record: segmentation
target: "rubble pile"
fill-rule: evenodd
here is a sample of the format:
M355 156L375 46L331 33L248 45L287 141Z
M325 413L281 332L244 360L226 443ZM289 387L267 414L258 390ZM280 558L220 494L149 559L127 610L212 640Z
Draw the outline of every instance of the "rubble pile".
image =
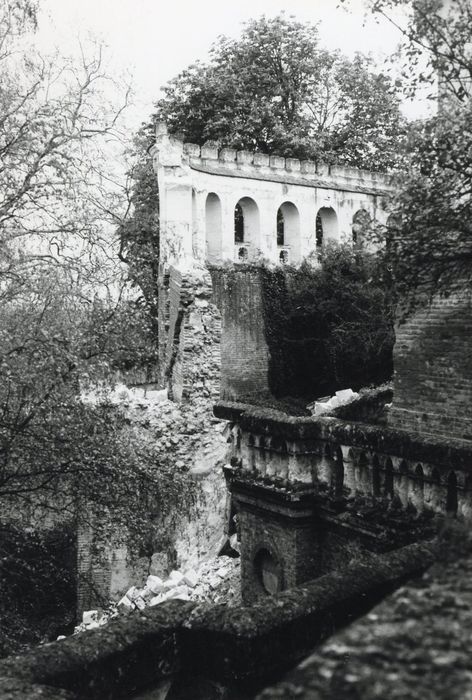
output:
M236 605L240 603L240 559L227 556L221 556L202 563L197 569L191 569L185 572L173 570L165 580L155 575L149 575L143 588L132 586L117 603L111 603L109 608L103 611L95 610L84 611L82 618L82 622L75 628L74 633L97 628L103 626L111 619L121 614L159 605L169 600L180 600L219 604Z
M359 397L358 393L349 388L344 390L336 391L335 395L321 399L310 404L307 407L314 416L317 416L330 413L333 409L351 402Z

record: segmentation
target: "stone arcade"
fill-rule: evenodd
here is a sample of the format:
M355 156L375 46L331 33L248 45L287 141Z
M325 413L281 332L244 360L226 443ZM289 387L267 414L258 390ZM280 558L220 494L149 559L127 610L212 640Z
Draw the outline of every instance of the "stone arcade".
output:
M386 223L385 198L393 189L384 175L345 166L333 166L290 158L218 148L210 142L201 147L193 144L185 144L167 133L165 124L157 126L156 145L153 149L155 167L158 179L160 208L161 260L166 264L177 264L180 269L192 269L196 261L219 263L226 261L243 262L260 258L276 263L298 263L321 247L326 240L352 240L357 238L359 230L373 220Z

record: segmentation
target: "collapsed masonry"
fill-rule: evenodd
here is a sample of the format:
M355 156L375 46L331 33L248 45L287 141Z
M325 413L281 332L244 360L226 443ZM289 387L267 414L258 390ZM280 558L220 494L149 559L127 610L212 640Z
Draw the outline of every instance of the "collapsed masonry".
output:
M385 178L351 168L333 168L281 158L219 149L213 144L197 147L169 136L161 124L157 132L154 160L160 191L163 287L173 278L183 279L210 264L213 299L221 314L221 388L215 416L228 421L232 443L225 474L238 513L241 542L243 600L250 601L306 581L349 563L430 535L435 531L437 517L452 515L469 519L472 514L472 483L468 475L472 448L468 432L472 372L463 317L470 316L470 305L462 299L437 300L397 330L395 354L395 395L390 410L382 406L381 419L361 400L350 417L297 418L267 408L274 400L274 374L279 382L292 358L282 357L275 338L270 338L270 321L264 299L264 273L258 261L273 263L298 262L315 254L327 239L357 241L359 213L383 224L387 223L386 199L392 188ZM181 366L167 353L167 376L176 398L184 396ZM170 322L167 349L175 342L177 322ZM177 320L178 314L171 299L168 315Z
M185 243L162 268L161 283L167 291L162 296L163 366L171 395L185 406L201 391L209 401L216 394L216 375L205 371L205 357L217 368L217 348L221 348L221 398L214 409L217 420L226 421L231 443L225 473L238 512L243 598L251 607L207 606L184 601L167 602L84 635L36 650L28 656L3 662L0 692L9 697L78 697L115 697L151 686L164 697L176 691L179 697L219 697L235 682L254 695L328 636L432 564L438 554L433 544L409 542L434 535L439 521L450 515L468 521L472 516L472 443L469 432L470 364L467 337L471 319L468 299L437 299L397 329L394 397L390 390L365 395L325 416L293 416L266 406L274 398L272 380L274 345L267 342L267 319L261 295L262 272L258 266L241 264L237 250L237 265L212 271L212 283L192 246L179 258ZM300 697L350 697L362 687L362 680L345 675L339 688L332 683L331 671L363 645L353 633L322 649L321 670L316 656L283 685L265 692L263 698L284 697L295 686ZM392 652L385 637L392 638L392 617L378 627L369 621L385 619L375 611L359 625L371 633L369 647L362 650L370 675L364 675L375 698L379 673L394 693L398 676L390 671L404 651L423 644L412 635L409 594L406 604L393 605L394 625L403 617ZM449 611L452 594L457 614L449 629L435 627L433 640L448 651L450 635L454 636L454 660L447 652L440 655L434 668L447 677L457 657L459 688L468 688L470 680L459 652L471 653L458 631L467 595L455 597L456 573L462 567L464 581L470 565L470 542L465 563L437 567L421 581L422 587L443 578L444 605ZM158 164L160 187L167 174L188 209L189 170L181 167L183 147L170 140L175 160ZM210 157L228 178L226 159L247 175L248 155L218 154ZM434 629L430 596L421 593L423 621ZM252 173L281 166L253 156ZM202 370L192 375L192 348L197 348ZM282 190L290 169L302 166L286 162L282 180L272 179ZM189 242L188 218L182 217L181 240ZM424 662L425 677L430 677L429 647ZM402 662L411 670L418 661L407 656ZM449 697L450 683L442 684L442 697ZM201 341L208 328L213 342ZM198 226L193 240L199 241L203 232ZM372 674L380 659L386 667ZM221 322L221 345L215 328ZM257 185L246 177L245 188ZM270 234L275 248L277 229ZM164 239L170 230L162 226Z

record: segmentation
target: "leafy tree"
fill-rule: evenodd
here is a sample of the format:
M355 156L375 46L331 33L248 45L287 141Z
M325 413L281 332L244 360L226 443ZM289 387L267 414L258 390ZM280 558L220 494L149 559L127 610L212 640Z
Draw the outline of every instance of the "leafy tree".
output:
M152 123L143 126L134 139L130 155L133 162L130 172L131 190L129 198L130 206L130 216L124 216L118 228L120 243L119 258L128 265L128 274L134 287L139 289L144 308L146 309L156 345L158 338L158 300L157 296L159 269L159 200L157 182L148 148L154 138L154 127Z
M157 104L156 119L166 121L171 131L182 134L186 140L201 144L207 140L215 140L225 146L350 164L369 169L385 169L394 162L402 126L396 87L386 76L375 71L372 62L360 53L351 61L337 52L320 49L317 26L298 22L282 14L272 19L262 18L248 22L240 38L233 40L222 36L212 48L208 64L195 63L164 87L165 96Z
M110 102L109 95L117 87L105 70L101 48L96 46L91 56L84 51L79 62L62 56L40 57L34 46L36 4L27 0L8 0L0 6L0 391L0 499L3 528L0 532L0 549L12 566L9 579L0 568L0 576L12 593L22 587L18 577L37 573L28 542L19 537L13 563L7 535L8 523L13 520L18 528L39 528L81 522L89 523L105 537L117 533L129 534L138 545L140 536L146 539L149 511L142 504L149 499L160 512L166 512L182 493L178 476L162 465L150 442L143 444L122 412L108 402L84 402L83 391L99 382L110 386L117 373L147 366L156 360L153 332L146 313L128 287L122 266L117 265L116 221L120 221L129 202L108 163L114 153L109 147L120 142L120 118L129 96L125 85L119 102ZM18 602L10 597L13 610ZM7 634L8 645L15 638Z
M438 290L443 292L466 288L470 282L472 249L472 128L472 105L471 98L472 76L472 45L470 41L470 29L472 22L472 7L467 0L442 1L436 0L369 0L368 7L395 23L403 34L403 44L398 55L403 61L403 72L411 76L412 91L426 87L438 106L436 115L418 122L412 127L397 177L398 195L393 205L392 227L387 231L393 268L398 288L411 303L416 303ZM403 24L394 11L399 8L407 10Z

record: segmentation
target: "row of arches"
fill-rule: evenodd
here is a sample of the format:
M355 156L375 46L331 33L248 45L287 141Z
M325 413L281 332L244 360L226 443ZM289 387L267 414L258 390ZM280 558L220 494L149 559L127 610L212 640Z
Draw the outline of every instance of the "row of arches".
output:
M234 242L237 252L237 259L243 260L248 258L251 246L255 248L259 245L260 237L260 217L259 208L255 200L247 196L239 199L234 208ZM290 250L294 251L299 244L300 234L300 216L298 208L293 202L285 201L278 207L275 218L276 241L280 263L288 262ZM221 252L222 218L222 208L220 199L216 193L208 193L206 200L205 209L207 258L218 258ZM316 248L320 249L328 238L336 239L339 235L339 225L337 213L332 207L320 207L316 213L315 222L315 230ZM365 209L360 209L354 214L351 225L352 231L352 240L354 244L358 244L373 221L370 215Z
M250 434L243 439L241 431L237 427L234 442L235 453L246 468L264 475L290 477L289 460L302 462L313 481L324 483L335 497L348 493L373 496L375 498L398 499L405 508L411 503L419 512L425 508L455 516L459 508L459 493L463 492L472 501L472 477L464 479L461 472L459 479L454 469L443 475L437 467L409 462L329 443L324 444L320 452L302 453L296 446L277 437L272 438Z

